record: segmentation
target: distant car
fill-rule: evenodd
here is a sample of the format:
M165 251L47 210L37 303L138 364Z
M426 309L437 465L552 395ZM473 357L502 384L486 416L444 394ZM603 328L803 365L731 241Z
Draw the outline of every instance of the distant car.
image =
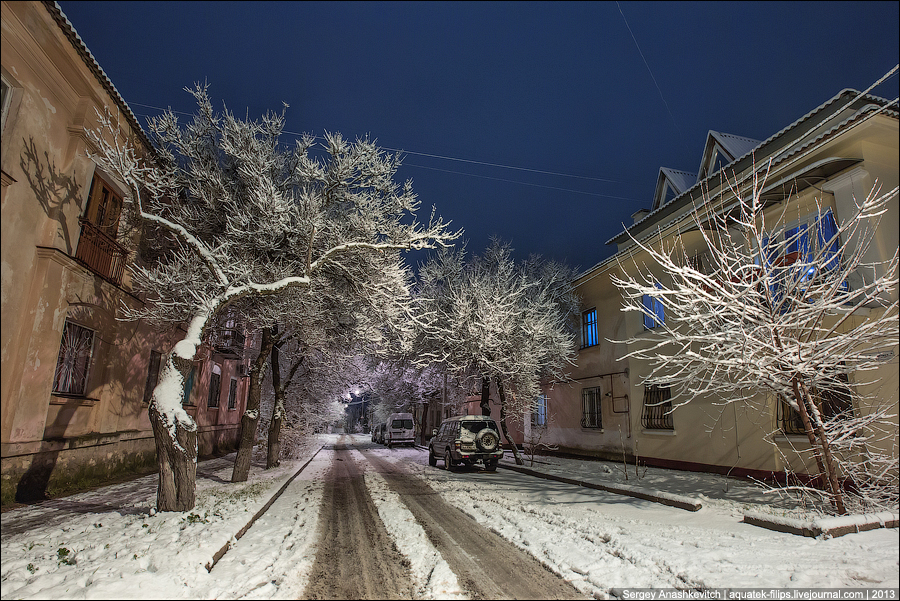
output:
M371 429L371 439L372 443L377 442L378 425L374 425Z
M444 420L439 429L435 431L429 445L429 465L433 467L437 465L438 458L443 458L445 469L449 470L458 465L472 466L481 461L486 471L496 471L499 459L503 457L503 450L500 445L500 433L495 421L488 416L456 416Z
M403 444L411 446L414 444L414 438L415 434L413 417L411 413L394 413L389 416L386 424L385 439L387 445L390 449L393 445Z
M375 442L379 444L385 444L385 434L386 424L382 423L377 426L377 433Z

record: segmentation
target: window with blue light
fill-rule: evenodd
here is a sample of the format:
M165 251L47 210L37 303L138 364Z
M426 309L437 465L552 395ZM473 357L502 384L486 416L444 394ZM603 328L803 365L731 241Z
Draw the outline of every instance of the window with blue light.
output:
M658 296L649 294L642 295L642 303L645 310L643 317L643 322L645 329L653 329L663 325L665 322L665 312L662 300ZM656 288L661 290L662 286L658 283L655 283Z
M597 315L596 308L591 309L582 313L582 348L594 346L598 344L597 324Z

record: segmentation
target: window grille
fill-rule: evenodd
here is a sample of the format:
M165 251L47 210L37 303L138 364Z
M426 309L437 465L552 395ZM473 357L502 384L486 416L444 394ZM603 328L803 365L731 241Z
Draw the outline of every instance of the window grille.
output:
M845 374L839 374L834 388L824 391L812 390L813 397L825 421L853 417L852 399L849 387L849 377ZM788 401L783 397L779 397L778 410L778 420L780 428L784 434L806 435L806 432L799 412L791 407Z
M213 408L217 408L219 405L220 387L221 375L217 373L212 373L210 380L208 402L208 407Z
M53 392L61 394L82 395L86 394L86 387L93 347L94 331L66 320L60 347L57 364L54 375Z
M147 379L145 384L145 388L143 400L144 404L149 404L151 400L153 391L157 386L161 361L161 355L159 352L151 350Z
M645 329L653 329L660 326L665 323L665 313L663 304L661 299L654 295L646 294L642 296L642 303L646 312L643 316L643 322ZM655 285L658 290L663 288L658 282Z
M237 385L238 381L233 377L230 382L230 385L228 401L228 409L232 410L236 408L236 399Z
M666 430L674 430L671 399L671 389L668 387L653 386L645 386L641 421L643 428L647 429Z
M531 423L532 427L545 427L547 424L547 407L548 397L544 394L540 394L537 398L536 402L532 409L531 416Z
M601 396L599 387L593 387L582 389L583 415L581 422L582 427L587 428L594 428L598 429L602 428L601 407Z
M596 307L587 311L584 311L582 315L582 348L593 346L598 344L597 325L597 316Z

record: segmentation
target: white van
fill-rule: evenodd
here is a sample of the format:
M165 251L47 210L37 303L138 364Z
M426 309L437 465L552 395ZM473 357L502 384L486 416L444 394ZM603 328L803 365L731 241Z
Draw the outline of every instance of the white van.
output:
M415 435L413 416L411 413L392 413L388 418L384 438L384 442L389 448L397 444L405 444L411 446L414 444L414 433Z

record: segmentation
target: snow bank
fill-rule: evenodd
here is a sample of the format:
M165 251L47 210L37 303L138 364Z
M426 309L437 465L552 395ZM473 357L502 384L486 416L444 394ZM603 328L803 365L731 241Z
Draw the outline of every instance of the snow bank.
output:
M809 537L817 537L823 535L830 537L837 537L852 533L857 533L882 528L897 528L900 521L900 515L889 512L828 517L810 521L752 511L745 511L744 516L744 522L772 530Z

